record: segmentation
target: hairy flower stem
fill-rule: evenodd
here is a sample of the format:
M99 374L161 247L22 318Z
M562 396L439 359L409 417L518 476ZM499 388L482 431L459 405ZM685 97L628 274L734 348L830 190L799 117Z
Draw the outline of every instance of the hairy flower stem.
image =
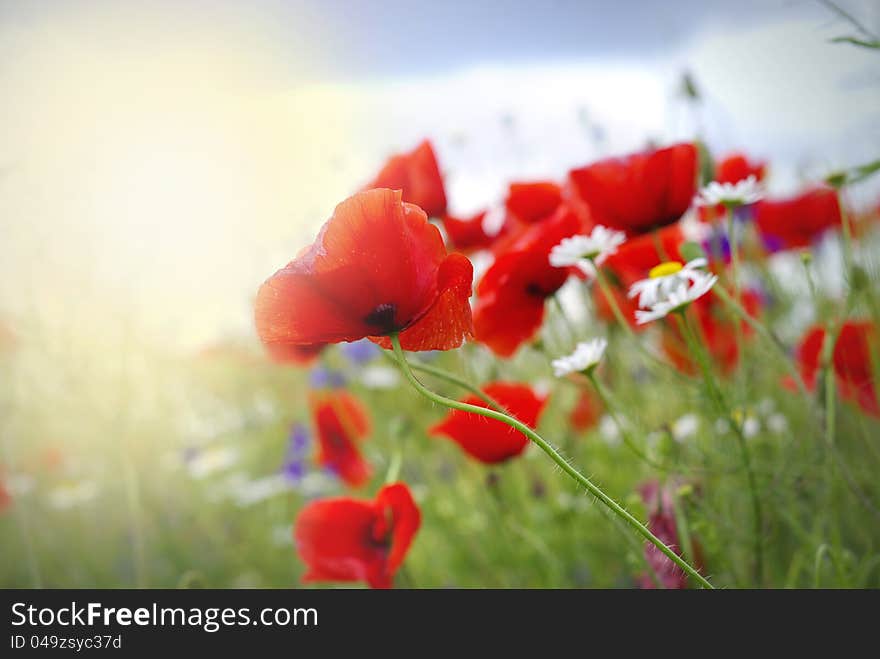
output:
M408 363L407 365L410 369L420 371L446 381L452 384L460 387L468 391L484 401L494 409L500 412L505 412L507 411L498 401L467 381L448 371L427 364L415 363ZM400 361L395 354L382 351L385 356L400 368L402 368Z
M501 412L476 406L450 399L429 390L417 379L410 368L396 333L390 337L394 352L403 373L414 389L431 401L451 409L473 413L502 422L520 432L533 442L551 458L559 468L594 496L647 540L653 544L664 554L704 588L710 589L714 587L682 558L667 546L631 514L568 463L551 445L529 426L510 416Z
M732 428L737 439L745 472L753 510L753 537L755 560L755 582L758 587L762 586L763 576L763 515L761 503L747 442L740 425L732 415L721 388L714 375L708 357L694 331L684 310L675 314L677 321L690 351L697 360L711 397L718 409Z

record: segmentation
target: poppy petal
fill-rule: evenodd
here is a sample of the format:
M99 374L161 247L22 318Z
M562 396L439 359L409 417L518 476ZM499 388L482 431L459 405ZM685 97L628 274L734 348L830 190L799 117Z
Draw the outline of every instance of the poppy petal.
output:
M445 259L438 270L437 283L440 292L434 304L427 313L401 333L399 338L403 349L411 351L430 350L446 350L458 348L466 338L472 337L474 333L472 314L469 301L472 291L473 267L469 259L462 254L452 253ZM370 338L383 348L390 349L392 344L387 336Z
M505 207L518 221L527 224L532 224L546 218L555 212L562 202L562 189L557 183L546 181L537 182L518 182L509 184L508 195L505 201Z
M384 547L371 541L371 531L376 519L375 507L370 503L347 498L312 501L299 512L294 529L294 541L298 554L308 568L301 580L305 583L319 581L366 581L373 570L372 565L383 563L386 551Z
M456 442L466 453L484 463L493 464L503 462L522 453L530 441L522 433L499 421L487 418L475 413L458 410L452 410L445 419L428 430L430 435L444 435ZM513 383L496 382L484 387L483 391L504 407L507 412L528 426L534 427L547 402L547 398L537 396L531 388L525 385ZM477 396L469 396L462 401L483 408L489 408L489 404Z
M326 346L326 344L304 344L300 345L275 343L267 346L267 351L271 359L279 363L291 363L304 366L315 362L317 358Z
M563 205L549 218L530 228L506 251L500 255L484 275L477 288L478 296L473 315L476 338L499 355L508 356L514 353L519 346L533 336L540 327L544 316L544 300L555 293L565 282L569 275L569 270L550 266L549 257L550 250L563 239L576 233L581 228L577 217Z
M792 248L808 247L827 230L840 225L842 218L836 191L829 187L817 187L809 190L795 197L781 200L762 200L755 205L755 216L754 220L768 250L773 251Z
M754 176L757 181L763 181L766 171L766 163L762 162L752 162L747 157L742 154L731 154L717 162L715 169L714 179L720 183L727 183L734 184L746 179L750 176Z
M626 232L628 236L634 236L677 221L689 207L696 192L698 153L694 144L679 144L667 148L603 160L570 172L567 190L567 201L580 216L586 226L603 225Z
M421 514L407 486L402 483L393 483L382 488L377 495L377 504L383 512L390 511L391 521L391 539L390 550L387 556L387 572L393 574L403 561L421 524Z
M542 325L545 311L545 301L543 296L530 295L517 289L509 288L501 291L493 291L480 297L477 301L474 310L474 327L477 340L489 347L496 354L506 357L511 356L521 345L532 337Z
M858 404L862 410L871 415L880 417L880 402L878 402L874 379L871 345L876 343L876 328L871 322L854 320L845 322L841 327L833 353L833 364L841 396ZM804 382L809 389L813 389L817 384L822 352L825 340L825 328L816 325L807 331L796 350L795 356Z
M420 512L405 484L395 483L382 487L374 501L364 501L343 497L311 502L300 511L294 525L294 542L298 555L308 568L301 581L364 581L373 588L391 588L394 574L402 562L420 526Z
M283 346L348 341L405 330L420 319L436 302L441 293L441 265L448 259L441 235L418 207L402 202L400 191L376 189L360 193L339 204L313 245L262 285L258 293L255 308L255 318L259 337L270 350L281 351ZM440 333L443 343L451 343L450 337ZM457 317L455 324L460 327L463 320ZM422 349L441 348L426 344Z
M362 487L369 479L373 470L362 456L356 441L363 439L369 431L370 422L364 407L355 397L346 392L327 392L322 394L313 394L311 401L312 414L318 437L318 454L316 459L319 464L334 471L345 483L352 487Z
M420 206L430 217L441 217L446 211L447 203L443 181L432 145L426 139L410 152L393 156L382 169L375 179L367 188L385 188L401 190L404 201Z
M442 221L451 245L457 250L463 252L469 252L490 247L496 238L487 234L483 227L483 221L488 211L482 211L471 217L460 219L445 214Z

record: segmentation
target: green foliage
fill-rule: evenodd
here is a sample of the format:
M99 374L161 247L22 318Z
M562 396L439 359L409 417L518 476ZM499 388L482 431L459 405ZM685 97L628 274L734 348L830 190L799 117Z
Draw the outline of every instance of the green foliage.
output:
M296 587L303 568L291 544L290 529L298 509L315 493L299 488L248 504L235 499L241 482L278 473L292 422L308 422L306 371L263 363L257 348L189 360L140 346L134 353L71 339L51 347L26 343L1 359L5 483L13 485L25 475L33 482L0 517L0 585L9 586ZM788 372L775 344L750 333L739 370L719 380L735 418L753 420L748 442L763 510L764 576L756 582L750 502L736 439L721 420L701 381L650 363L620 327L598 325L584 289L582 314L565 319L553 304L539 338L510 360L499 360L478 344L440 355L434 364L476 383L502 378L549 385L551 398L538 429L569 460L642 521L649 513L638 493L639 485L655 478L673 488L679 529L687 529L688 543L717 587L880 587L880 444L880 424L847 400L836 399L834 446L826 444L824 391L805 397L779 385ZM333 480L319 494L372 496L392 469L412 487L423 514L422 525L397 585L419 587L632 587L647 572L641 540L582 492L535 447L506 464L491 468L468 459L452 442L426 435L426 430L446 413L400 382L393 390L373 389L363 384L364 367L350 365L334 347L324 356L324 366L342 371L372 413L373 431L363 449L375 472L370 484L355 494ZM597 376L611 393L616 411L650 464L613 436L609 419L583 432L572 429L569 417L583 383L553 380L549 360L572 350L574 342L605 333L611 342ZM777 303L765 311L761 321L785 336L786 318L810 300L789 291L760 260L754 266ZM863 248L860 267L871 284L854 291L853 312L869 314L879 278L875 251ZM236 461L197 478L186 460L190 450L207 451L233 449ZM86 481L96 484L97 495L65 508L57 507L58 489ZM461 397L464 392L424 374L425 384L446 396ZM685 416L696 418L693 431L683 432ZM837 308L820 288L822 308ZM637 340L654 343L655 327ZM371 367L390 367L381 356ZM59 452L58 460L47 460L48 450Z

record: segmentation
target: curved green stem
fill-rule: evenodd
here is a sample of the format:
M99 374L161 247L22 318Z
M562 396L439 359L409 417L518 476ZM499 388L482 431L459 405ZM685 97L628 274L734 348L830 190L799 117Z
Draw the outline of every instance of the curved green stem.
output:
M498 401L467 381L448 371L427 364L415 363L408 363L407 365L410 369L420 371L444 380L468 391L481 399L488 404L494 409L500 412L506 412L506 410ZM399 360L394 354L383 351L387 358L398 366L402 368Z
M630 525L637 532L653 544L665 555L704 588L710 589L714 587L682 558L667 546L631 514L568 463L552 446L530 427L516 419L501 412L472 405L444 397L426 388L413 374L405 357L397 334L392 334L390 338L395 355L405 376L412 386L422 395L433 402L455 410L474 413L503 423L517 430L538 446L555 462L558 467Z

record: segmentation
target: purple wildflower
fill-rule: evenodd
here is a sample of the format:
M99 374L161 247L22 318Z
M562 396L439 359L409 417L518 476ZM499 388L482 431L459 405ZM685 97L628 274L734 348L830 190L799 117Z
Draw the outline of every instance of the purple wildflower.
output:
M309 381L311 387L316 389L329 388L340 388L344 386L346 382L345 377L342 373L322 366L317 366L311 370Z
M354 365L362 365L369 362L379 355L379 348L373 343L367 339L363 339L350 343L344 343L340 345L340 350L345 358Z
M295 423L290 429L288 447L285 458L282 464L281 471L282 475L288 480L294 483L298 483L305 475L306 471L306 466L307 452L310 442L310 435L306 426L300 423Z
M291 428L289 436L289 453L296 453L298 454L304 452L310 442L310 435L306 426L300 423L296 423Z

